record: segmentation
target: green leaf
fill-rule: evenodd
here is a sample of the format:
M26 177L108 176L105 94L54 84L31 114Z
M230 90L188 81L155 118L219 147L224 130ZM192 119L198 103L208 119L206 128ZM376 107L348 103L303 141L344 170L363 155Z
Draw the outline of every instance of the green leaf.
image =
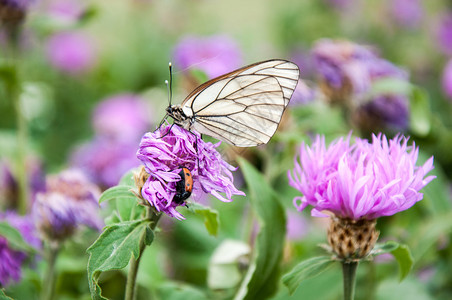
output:
M371 250L371 255L378 255L386 253L389 253L393 251L399 247L399 243L393 241L389 241L383 244L379 243L375 244L375 245L372 251Z
M427 136L431 129L431 123L430 121L431 113L429 105L429 99L428 95L426 91L418 87L413 87L412 92L410 96L410 128L412 132L419 136L423 137Z
M408 246L406 245L399 245L399 247L390 253L394 256L398 263L400 272L399 276L399 280L401 281L406 278L413 266L414 262L413 256L412 256Z
M218 234L219 222L219 215L217 210L196 203L189 206L193 209L195 213L201 215L204 219L204 224L209 234L215 236Z
M209 299L202 291L191 286L172 282L169 282L159 286L157 292L158 296L157 299L185 300L205 300Z
M414 259L407 245L400 244L393 241L389 241L384 244L376 244L370 255L378 255L386 253L391 253L396 260L399 266L399 277L400 281L406 278L412 268L414 263Z
M112 200L119 198L129 198L136 199L136 197L128 186L123 186L119 185L121 186L115 186L110 188L103 192L99 200L99 203Z
M252 257L249 268L235 297L236 300L241 299L264 299L274 294L277 289L280 275L280 264L282 257L286 226L285 219L285 212L279 201L277 196L261 174L249 163L243 159L239 159L239 163L249 190L251 204L255 212L260 226L260 230L255 241Z
M37 249L35 249L26 242L23 238L21 233L15 228L8 223L3 221L1 222L0 223L0 235L8 240L8 244L12 249L29 253L35 253Z
M333 265L336 261L332 260L330 256L322 256L318 257L314 257L304 261L295 266L291 271L283 276L282 281L285 286L289 289L290 294L293 294L300 284L305 280L316 276L320 274L325 271Z
M134 175L135 172L139 172L137 168L133 168L133 169L124 174L121 178L118 185L123 186L128 186L131 188L135 188L135 184Z
M0 289L0 300L14 300L14 299L9 297L5 294L3 289Z
M145 239L146 244L149 245L152 241L153 234L148 233L148 222L144 221L129 222L119 223L106 227L97 240L89 247L87 251L90 255L88 263L88 277L90 289L93 299L105 299L101 294L101 290L98 284L98 279L101 273L110 270L121 269L127 266L132 256L136 259L140 254L140 242L143 234L146 234Z

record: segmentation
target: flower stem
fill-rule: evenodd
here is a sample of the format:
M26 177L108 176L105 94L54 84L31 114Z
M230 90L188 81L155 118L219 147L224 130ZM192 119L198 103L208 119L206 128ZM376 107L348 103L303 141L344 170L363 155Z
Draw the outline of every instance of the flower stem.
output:
M146 236L146 230L142 235L140 239L139 250L139 255L135 260L132 256L129 266L129 272L127 278L125 296L124 300L133 300L135 296L136 281L140 260L146 246L145 240ZM162 214L157 212L148 206L147 211L147 218L151 221L150 227L153 232Z
M50 242L48 249L47 256L47 271L44 277L43 284L43 293L42 300L51 300L54 298L55 290L55 285L56 281L55 270L56 261L60 247L58 243L54 243Z
M358 262L348 262L342 261L343 278L344 296L343 300L353 300L354 298L356 278L356 271L358 266Z

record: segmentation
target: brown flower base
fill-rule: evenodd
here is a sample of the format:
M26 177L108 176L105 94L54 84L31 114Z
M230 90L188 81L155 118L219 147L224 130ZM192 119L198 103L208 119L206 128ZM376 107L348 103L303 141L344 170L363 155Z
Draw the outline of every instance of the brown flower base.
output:
M364 219L356 220L340 218L333 216L328 230L328 241L333 251L337 256L340 259L348 261L359 260L367 256L373 248L378 238L379 233L376 229L376 219L372 220L368 220Z

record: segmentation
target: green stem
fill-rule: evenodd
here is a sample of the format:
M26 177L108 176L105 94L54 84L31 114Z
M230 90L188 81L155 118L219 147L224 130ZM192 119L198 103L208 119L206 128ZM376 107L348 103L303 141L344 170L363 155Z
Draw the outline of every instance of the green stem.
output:
M356 271L358 266L358 262L344 262L346 261L342 262L343 278L344 296L343 300L353 300L354 298L355 289L356 281Z
M146 246L145 240L146 236L146 232L143 233L140 239L139 254L138 258L134 259L132 256L129 266L129 272L127 278L125 296L124 300L134 300L136 287L136 281L140 260ZM147 218L151 221L150 227L153 232L161 216L162 215L151 208L149 206L147 209Z
M42 299L45 300L51 300L54 298L55 290L56 277L55 272L56 261L60 247L58 243L54 243L50 242L48 249L47 258L47 271L44 277L43 284L42 283L43 288L43 292Z

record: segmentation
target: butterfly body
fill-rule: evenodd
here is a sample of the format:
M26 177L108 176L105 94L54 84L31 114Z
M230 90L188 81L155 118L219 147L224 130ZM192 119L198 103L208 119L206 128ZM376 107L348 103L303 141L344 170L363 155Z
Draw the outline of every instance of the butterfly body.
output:
M276 131L285 109L288 104L299 79L299 69L295 64L285 60L276 59L257 63L244 67L208 81L191 92L180 105L172 105L167 108L167 114L173 118L176 124L188 130L205 134L239 147L251 147L267 143Z
M181 180L176 183L176 193L173 198L173 201L178 204L182 204L182 202L189 198L191 194L193 186L193 179L190 171L186 168L182 168L182 169L179 174L181 178Z

